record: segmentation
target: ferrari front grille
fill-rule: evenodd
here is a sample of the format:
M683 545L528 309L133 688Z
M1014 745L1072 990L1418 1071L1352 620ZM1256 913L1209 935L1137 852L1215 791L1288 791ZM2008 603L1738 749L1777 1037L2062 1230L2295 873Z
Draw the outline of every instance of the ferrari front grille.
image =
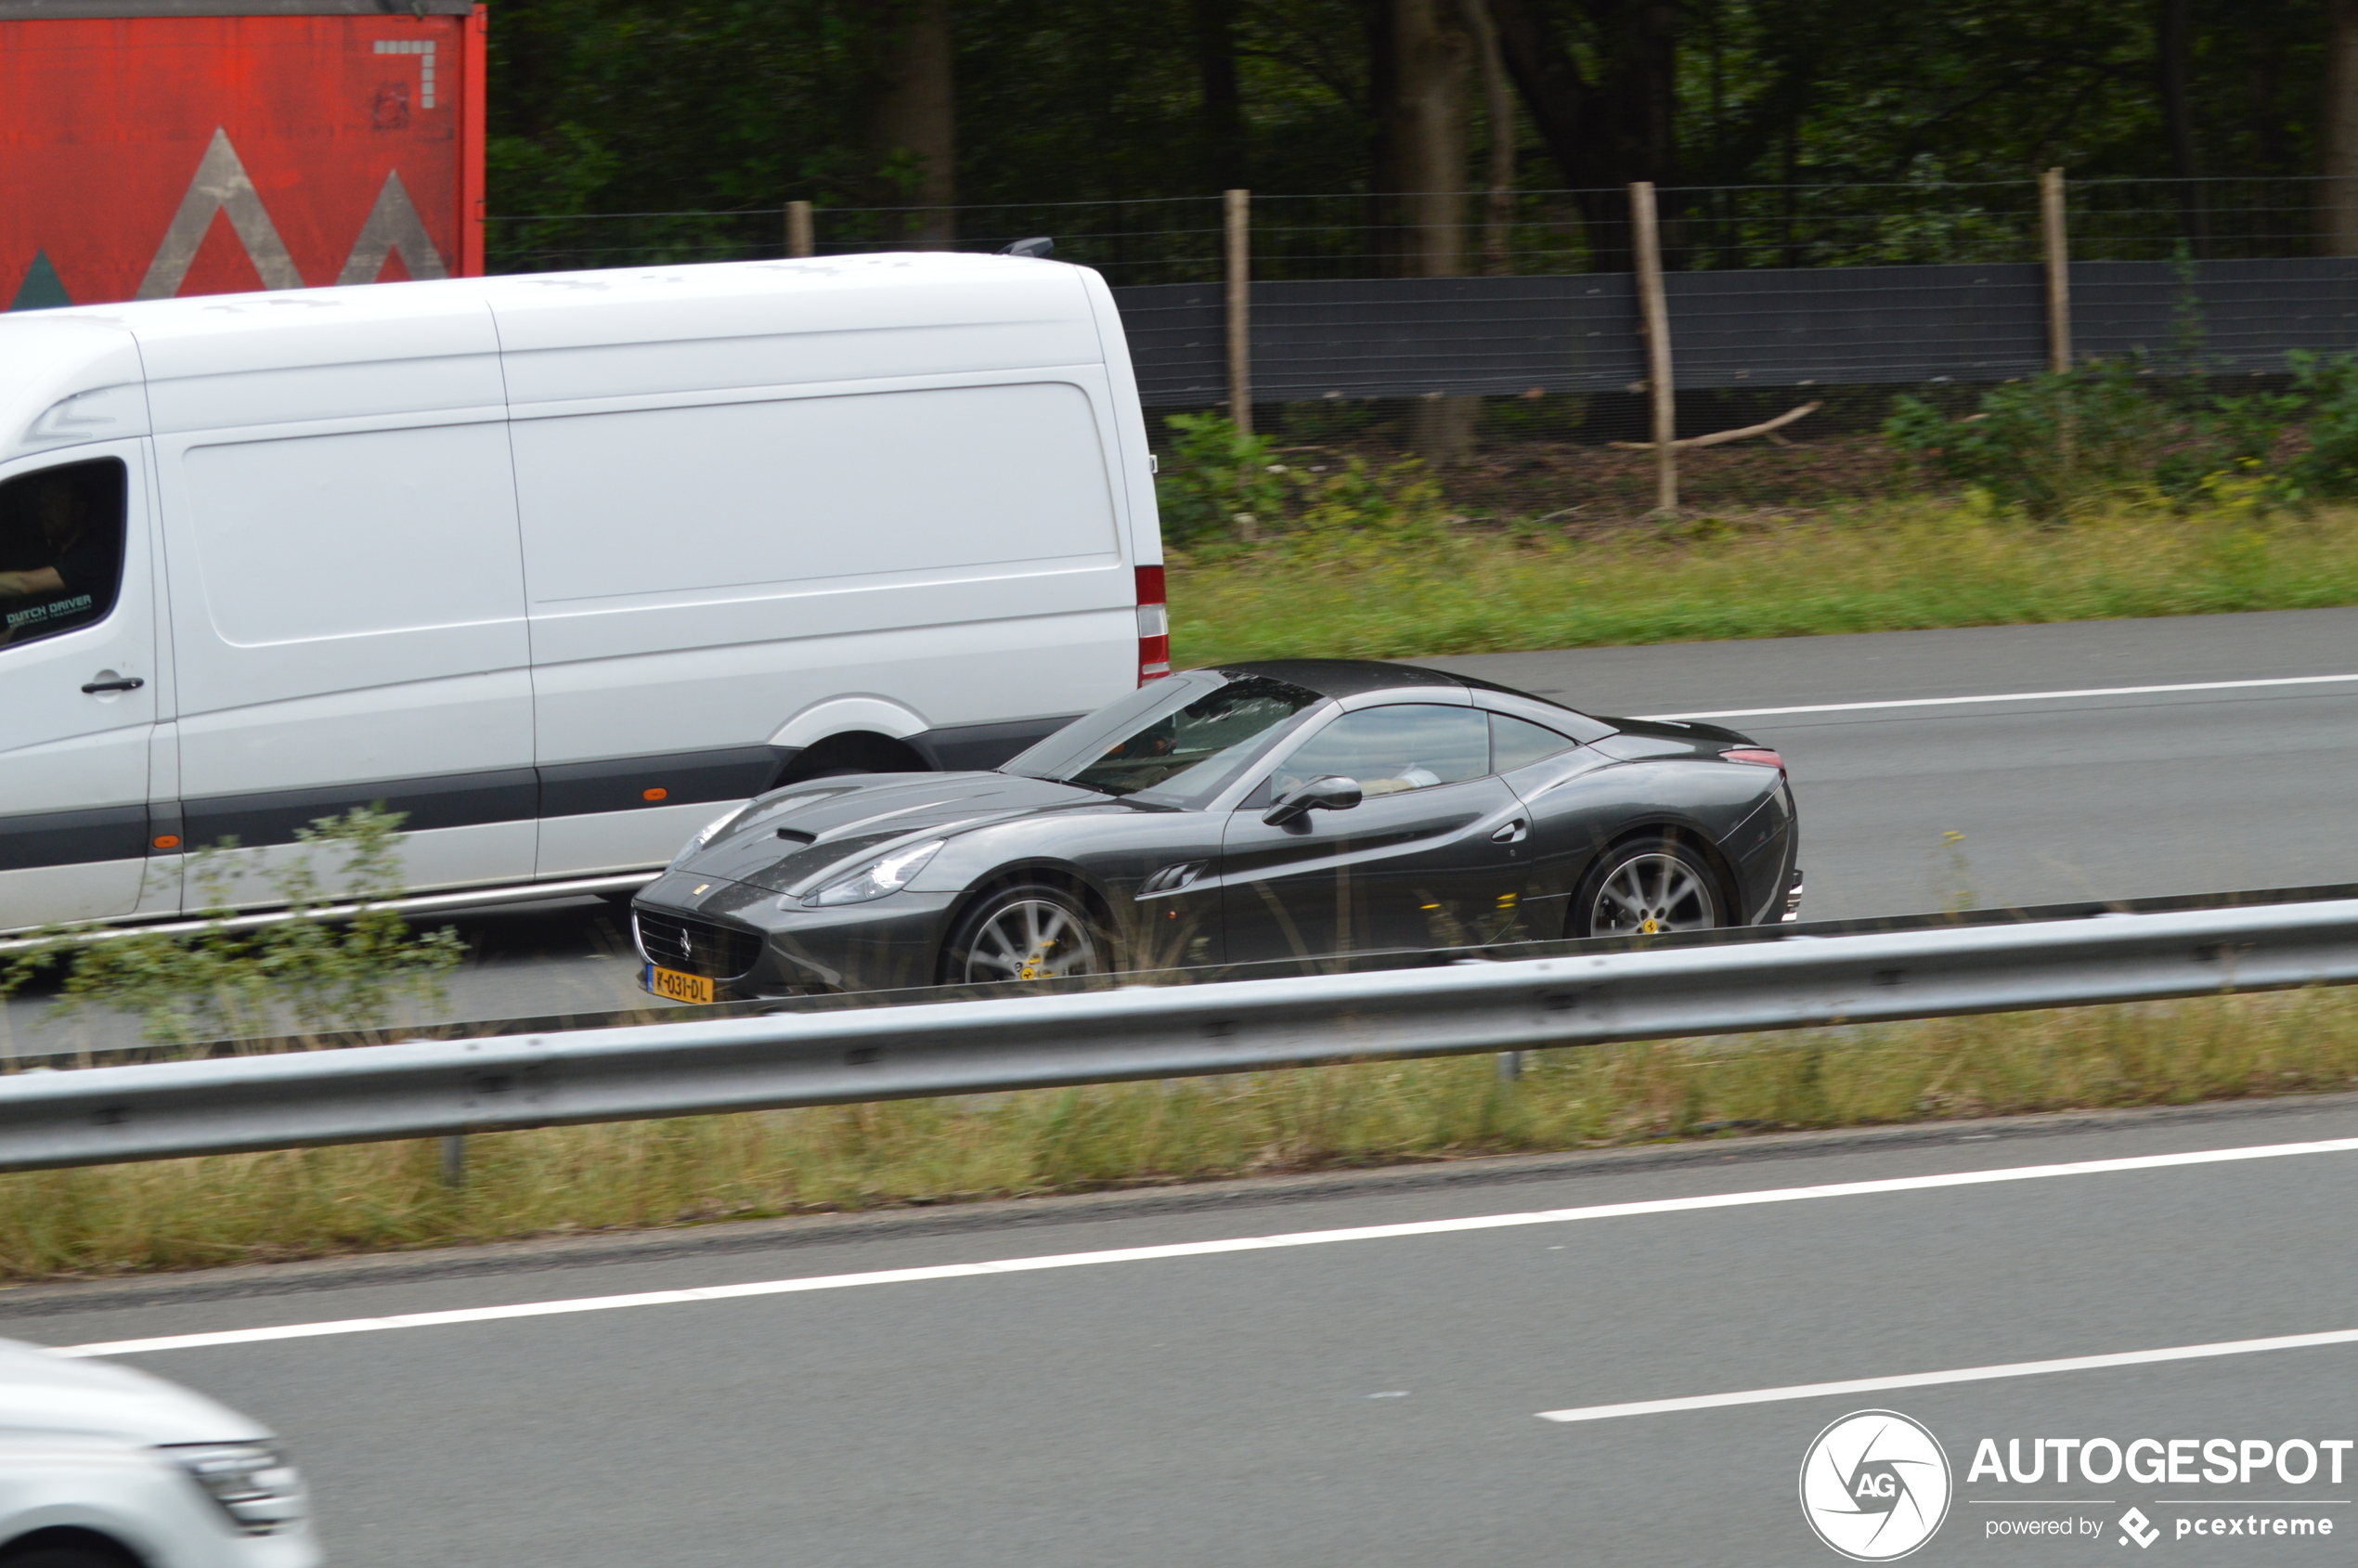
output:
M642 909L634 911L634 927L639 949L645 961L661 967L719 979L736 978L752 970L761 949L761 939L753 933Z

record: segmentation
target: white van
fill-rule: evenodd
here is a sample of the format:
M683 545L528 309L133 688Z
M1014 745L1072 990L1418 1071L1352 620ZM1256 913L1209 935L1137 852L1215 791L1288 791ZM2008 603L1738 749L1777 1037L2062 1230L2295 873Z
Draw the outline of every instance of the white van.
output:
M0 929L179 912L181 854L233 835L243 847L283 845L313 820L374 802L407 814L408 884L499 897L635 887L719 809L790 780L830 772L988 767L1167 667L1160 546L1144 424L1119 316L1096 273L1044 260L934 253L461 279L162 301L0 316Z

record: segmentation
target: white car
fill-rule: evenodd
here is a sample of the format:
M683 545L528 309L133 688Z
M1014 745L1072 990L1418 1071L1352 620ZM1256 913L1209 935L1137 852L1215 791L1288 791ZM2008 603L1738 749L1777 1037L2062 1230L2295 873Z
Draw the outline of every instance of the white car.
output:
M0 1568L309 1568L319 1562L300 1479L277 1440L246 1416L153 1376L108 1362L64 1358L30 1344L0 1340Z

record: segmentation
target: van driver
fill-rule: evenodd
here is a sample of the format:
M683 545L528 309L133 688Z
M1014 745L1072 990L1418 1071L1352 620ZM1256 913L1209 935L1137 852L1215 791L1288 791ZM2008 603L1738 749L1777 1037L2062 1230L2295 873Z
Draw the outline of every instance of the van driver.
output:
M8 608L18 610L24 600L87 600L91 605L110 599L116 570L114 551L103 530L89 527L89 512L72 485L52 482L40 487L30 508L44 547L32 552L48 556L47 564L0 573L0 602L17 601ZM9 614L7 630L0 635L0 643L33 628ZM61 613L70 615L88 604L79 604Z

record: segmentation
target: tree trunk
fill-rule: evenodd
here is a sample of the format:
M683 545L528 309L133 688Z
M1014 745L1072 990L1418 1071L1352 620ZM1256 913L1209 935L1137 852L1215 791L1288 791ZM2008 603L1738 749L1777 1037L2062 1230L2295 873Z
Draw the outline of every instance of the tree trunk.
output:
M1401 181L1399 271L1407 277L1445 278L1463 275L1466 258L1466 81L1475 45L1455 0L1392 0L1394 93L1385 107L1389 142L1394 149ZM1419 399L1410 421L1410 448L1435 464L1460 461L1470 454L1478 398L1433 395Z
M1245 155L1244 121L1237 64L1235 0L1193 0L1192 14L1201 99L1199 127L1203 180L1211 189L1249 188Z
M2320 184L2318 195L2317 239L2321 254L2358 255L2358 0L2328 0L2324 101L2319 128Z
M900 227L900 240L914 249L948 249L955 240L956 159L953 45L951 0L905 0L882 11L889 32L875 97L873 137L879 184L892 193L882 205L909 204Z
M1393 0L1396 91L1387 109L1398 154L1404 240L1402 268L1406 277L1455 277L1464 272L1466 186L1465 85L1473 43L1450 0Z
M1511 236L1515 211L1515 168L1519 128L1512 84L1505 69L1497 34L1484 0L1461 0L1464 15L1475 45L1483 88L1488 136L1488 151L1483 227L1483 271L1489 276L1512 275Z
M2157 83L2174 178L2184 183L2179 187L2183 233L2197 256L2203 250L2204 216L2197 188L2193 184L2197 175L2188 81L2191 46L2190 0L2157 0L2156 16Z
M1408 188L1404 169L1398 119L1393 109L1400 96L1395 0L1362 0L1366 51L1368 66L1368 104L1370 188L1366 209L1367 245L1364 265L1369 277L1403 276L1402 216L1396 195Z
M1595 33L1596 79L1588 80L1565 45L1548 26L1535 0L1486 0L1506 66L1568 187L1578 193L1593 266L1600 271L1627 271L1633 266L1626 190L1637 180L1665 186L1675 177L1675 140L1677 10L1674 0L1590 0L1587 7ZM1662 214L1666 266L1678 266L1679 222L1667 197Z

